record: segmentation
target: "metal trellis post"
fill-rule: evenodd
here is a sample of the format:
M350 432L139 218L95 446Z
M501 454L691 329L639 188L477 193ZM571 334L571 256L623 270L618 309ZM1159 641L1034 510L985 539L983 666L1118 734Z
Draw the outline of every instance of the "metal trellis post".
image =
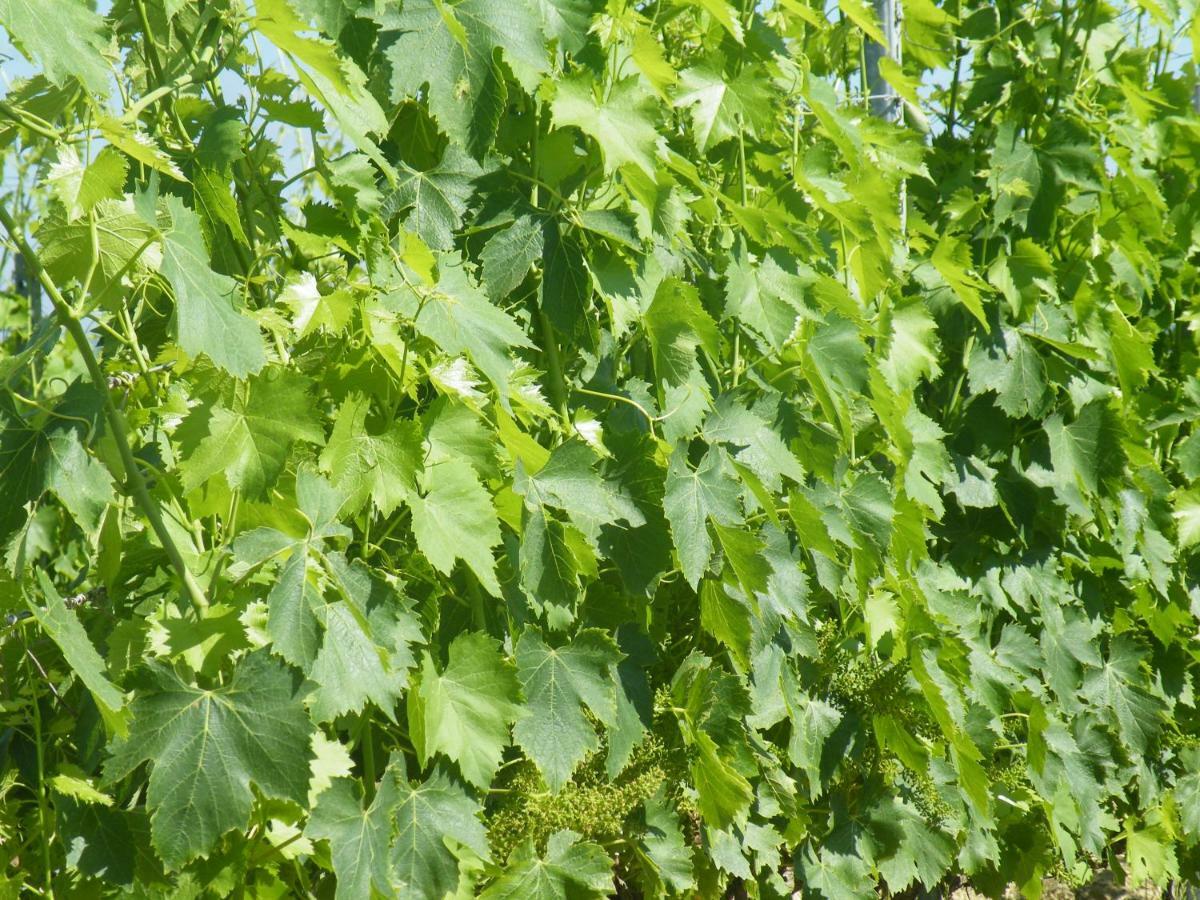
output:
M873 0L874 10L882 28L885 44L881 45L873 40L868 40L865 50L866 72L869 95L869 108L874 115L899 125L903 120L903 103L896 91L880 74L880 61L885 55L899 65L902 60L902 29L903 17L902 0ZM906 229L906 185L902 180L898 199L901 233Z

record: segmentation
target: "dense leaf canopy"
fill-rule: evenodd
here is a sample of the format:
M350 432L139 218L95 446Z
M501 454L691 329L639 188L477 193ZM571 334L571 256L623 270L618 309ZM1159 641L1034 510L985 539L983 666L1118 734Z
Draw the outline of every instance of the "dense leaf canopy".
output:
M1200 117L1193 111L1200 33L1192 0L905 0L901 52L878 67L903 104L898 122L872 114L867 66L886 30L862 0L113 0L0 0L9 56L0 111L0 377L0 896L549 898L695 896L870 898L963 878L993 897L1009 883L1035 897L1046 874L1072 882L1101 867L1161 883L1200 876L1200 431L1200 277Z

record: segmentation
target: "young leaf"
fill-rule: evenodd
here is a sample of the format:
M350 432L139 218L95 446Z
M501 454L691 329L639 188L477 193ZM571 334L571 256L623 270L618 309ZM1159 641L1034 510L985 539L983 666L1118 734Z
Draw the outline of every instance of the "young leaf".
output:
M509 727L522 713L517 703L519 684L511 665L502 658L495 642L483 634L469 632L459 635L450 646L448 665L442 674L438 672L429 652L424 655L418 683L408 702L409 728L423 765L438 752L458 763L464 778L477 787L486 788L499 765L503 751L509 740Z
M498 521L489 495L468 463L461 460L447 460L428 467L422 481L423 492L411 497L412 527L419 547L434 567L444 574L451 574L456 559L465 562L485 589L495 596L500 594L492 548L501 541Z

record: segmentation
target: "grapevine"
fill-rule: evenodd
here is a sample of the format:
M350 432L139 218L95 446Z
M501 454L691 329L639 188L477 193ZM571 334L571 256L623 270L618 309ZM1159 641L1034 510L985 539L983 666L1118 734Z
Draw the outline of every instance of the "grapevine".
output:
M0 897L641 898L871 898L969 887L989 897L1111 877L1173 890L1200 878L1200 317L1199 8L1194 0L122 0L0 1Z

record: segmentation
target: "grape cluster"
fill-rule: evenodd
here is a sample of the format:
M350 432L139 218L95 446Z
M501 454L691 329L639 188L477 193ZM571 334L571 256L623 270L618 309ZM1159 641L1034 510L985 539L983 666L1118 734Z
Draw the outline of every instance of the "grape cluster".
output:
M865 713L891 708L903 688L903 680L895 664L884 662L865 651L852 652L834 622L828 620L818 631L818 660L823 690L839 707Z
M840 704L862 712L888 711L893 710L903 688L902 679L893 664L884 663L872 657L861 656L848 659L845 665L833 672L829 685L829 692Z
M991 774L995 784L1005 789L1003 792L1009 794L1021 792L1028 788L1029 784L1025 763L1023 759L1019 759L1002 766L997 766Z
M663 740L652 733L635 750L628 765L614 780L608 780L605 770L605 755L603 749L589 757L571 781L556 794L550 793L532 763L522 763L507 783L500 800L488 816L488 834L494 858L505 859L516 846L530 839L541 849L549 836L560 830L571 830L588 839L603 843L615 840L625 832L627 820L640 804L667 782L680 783Z
M833 623L826 623L818 635L820 677L823 691L830 701L841 709L854 712L867 721L874 714L886 713L899 720L914 734L929 740L940 738L940 730L929 712L926 704L907 690L906 670L900 665L882 660L862 650L851 651Z
M1183 751L1200 746L1200 742L1193 736L1187 735L1183 730L1171 729L1162 731L1160 740L1163 746L1177 752Z
M913 771L906 768L895 757L883 756L879 763L879 771L887 783L898 789L902 796L911 802L926 822L935 823L951 815L951 810L941 795L937 786L927 774Z

